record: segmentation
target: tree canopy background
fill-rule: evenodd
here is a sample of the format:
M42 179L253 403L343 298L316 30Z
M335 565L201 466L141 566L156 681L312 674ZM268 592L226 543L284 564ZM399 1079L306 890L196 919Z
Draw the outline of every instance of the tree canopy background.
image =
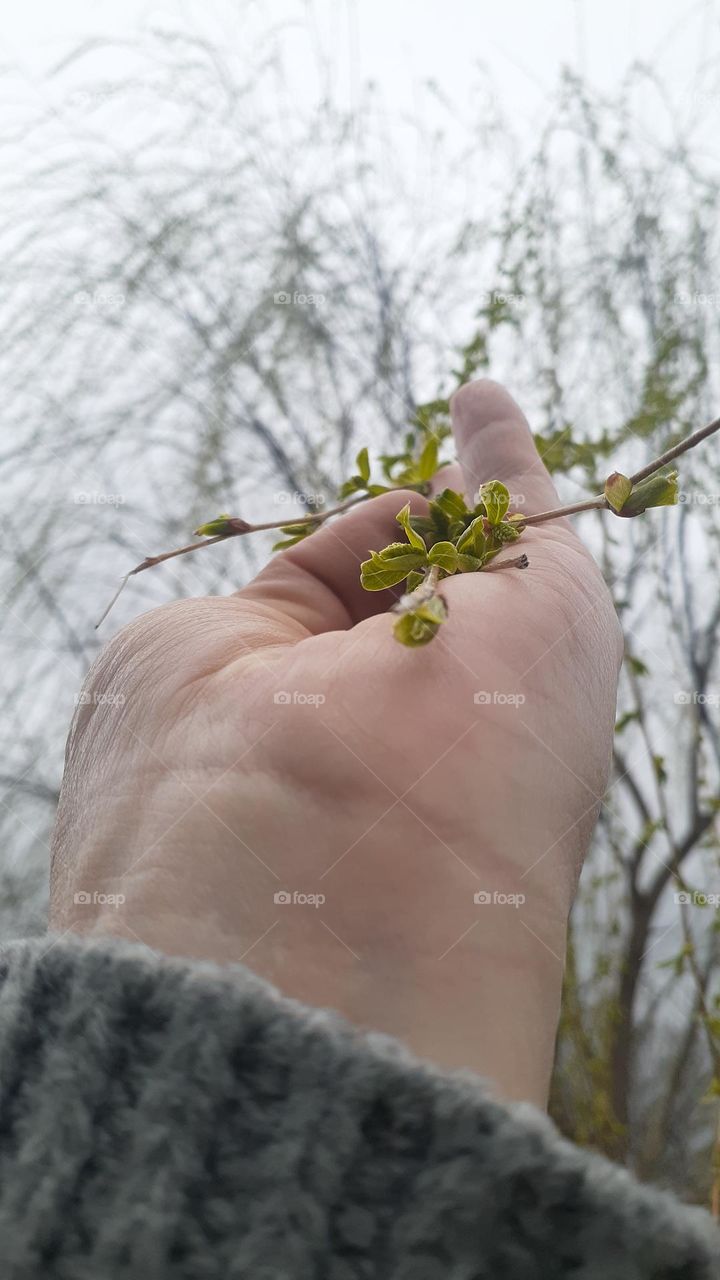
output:
M282 36L270 29L240 53L162 23L128 47L122 77L104 71L104 43L91 40L52 70L48 101L3 135L2 371L4 421L0 457L4 539L0 660L3 673L1 931L4 938L44 928L48 837L62 769L63 741L83 674L102 643L92 625L118 577L144 556L184 542L199 522L225 510L255 520L299 514L335 494L361 445L390 452L423 404L439 415L457 383L487 373L507 383L525 408L565 501L600 491L609 470L632 471L720 411L719 155L706 145L707 113L720 102L720 79L709 65L683 113L650 67L632 66L618 95L607 98L571 71L563 74L529 144L515 136L502 91L482 68L464 114L428 82L414 119L389 116L376 87L364 86L350 111L332 96L321 52L313 69L320 91L299 106L284 66ZM681 504L626 524L590 513L579 523L614 592L628 644L618 709L616 765L575 907L552 1102L553 1115L564 1131L690 1199L720 1204L720 987L718 964L720 761L720 461L712 442L681 461ZM257 571L273 540L260 535L172 562L133 580L106 629L174 596L228 591Z

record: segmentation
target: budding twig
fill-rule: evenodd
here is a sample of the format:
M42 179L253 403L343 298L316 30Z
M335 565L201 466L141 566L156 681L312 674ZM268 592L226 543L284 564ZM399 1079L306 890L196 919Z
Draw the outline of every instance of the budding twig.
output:
M631 483L636 484L645 479L680 455L693 448L720 429L720 417L701 428L666 451L652 462L630 477Z
M410 612L430 599L435 595L440 578L440 568L434 564L427 571L423 580L413 591L404 593L392 607L392 612L402 614Z
M525 553L514 558L502 560L502 561L495 560L486 565L479 571L485 573L514 567L521 569L525 569L529 567L530 561Z
M117 590L96 625L96 630L108 615L130 578L170 559L249 533L283 528L290 523L294 526L319 526L331 517L343 513L356 504L368 500L369 493L360 493L325 511L294 518L290 522L286 518L253 524L238 517L227 517L227 531L154 556L148 556L123 577ZM720 430L720 417L696 431L649 463L628 479L633 486L648 478L672 461ZM520 529L589 510L613 510L604 494L583 501L516 519L516 526ZM403 601L412 598L415 605L433 597L439 575L432 568L416 590L403 596L395 608L399 609ZM514 560L495 562L483 567L483 572L508 567L526 567L528 557L522 556Z
M678 457L720 430L720 417L690 435L649 463L629 478L631 484L635 485L646 479ZM550 510L525 517L517 523L523 527L532 525L593 509L612 509L603 494L582 502Z
M235 527L228 532L203 539L155 556L149 556L131 570L122 578L117 590L95 625L96 630L108 615L131 577L169 560L238 536L243 536L249 533L279 529L288 523L288 518L253 524L238 517L229 517L227 524ZM359 502L367 500L367 494L355 497L323 512L292 519L293 524L312 524L319 525L332 516L342 513Z

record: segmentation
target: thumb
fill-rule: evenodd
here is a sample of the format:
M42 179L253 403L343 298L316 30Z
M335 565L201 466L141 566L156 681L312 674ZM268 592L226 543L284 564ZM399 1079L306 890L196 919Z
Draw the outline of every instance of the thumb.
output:
M303 625L312 633L345 629L366 618L387 610L398 596L394 591L367 592L360 583L360 565L372 550L379 550L390 542L404 539L394 518L408 502L415 513L422 512L427 506L426 500L414 492L399 489L358 504L342 515L334 518L297 545L276 555L252 582L235 594L242 598L271 605Z

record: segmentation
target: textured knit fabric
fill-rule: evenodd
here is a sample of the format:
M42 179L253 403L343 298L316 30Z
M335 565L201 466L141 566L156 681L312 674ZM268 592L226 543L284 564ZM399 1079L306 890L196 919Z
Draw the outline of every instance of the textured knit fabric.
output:
M0 953L0 1277L4 1280L166 1280L535 1280L719 1280L718 1235L708 1216L634 1183L623 1171L562 1141L547 1119L530 1107L504 1107L490 1101L475 1075L446 1074L419 1063L389 1037L362 1035L336 1016L288 1002L245 970L159 957L148 950L112 941L88 942L66 939L12 943Z

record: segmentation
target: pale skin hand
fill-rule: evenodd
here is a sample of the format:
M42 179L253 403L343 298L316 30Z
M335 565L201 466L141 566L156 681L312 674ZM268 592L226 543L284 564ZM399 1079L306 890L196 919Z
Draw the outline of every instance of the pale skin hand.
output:
M395 492L358 507L271 562L251 585L231 596L180 601L142 616L107 645L87 679L91 701L81 707L71 731L53 852L51 928L116 934L168 953L246 964L293 998L338 1009L357 1024L391 1033L442 1067L468 1067L488 1078L500 1095L544 1104L552 1059L569 906L608 777L621 633L599 570L566 521L539 526L522 537L531 568L457 577L442 584L451 618L427 649L407 650L392 639L387 597L362 591L357 562L399 535L394 517L407 498L421 511L424 499ZM442 472L438 481L473 494L483 480L503 479L526 514L556 505L557 498L517 404L498 384L482 381L461 389L452 402L459 466ZM325 895L322 906L274 901L280 891ZM121 907L74 901L78 893L125 895ZM526 896L523 905L474 902L477 893Z

